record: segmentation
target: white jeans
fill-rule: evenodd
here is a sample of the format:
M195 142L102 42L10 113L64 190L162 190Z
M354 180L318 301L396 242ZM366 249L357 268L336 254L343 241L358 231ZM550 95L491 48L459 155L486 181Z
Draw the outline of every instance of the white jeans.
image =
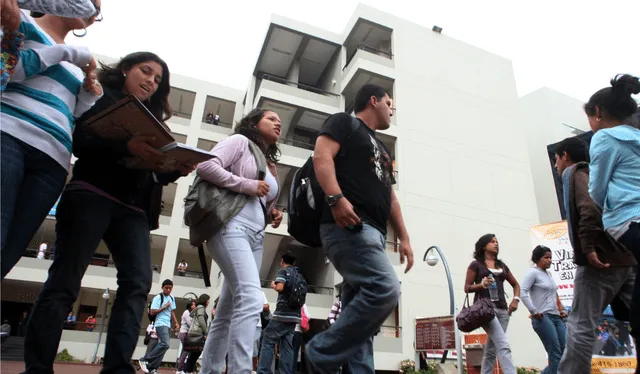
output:
M493 374L497 355L504 374L516 374L516 369L512 361L510 345L507 338L506 332L510 318L507 309L495 309L496 317L483 327L488 336L484 351L483 360L481 370L481 374Z
M207 247L213 259L217 263L225 277L214 319L210 326L202 358L202 374L221 374L225 366L225 357L228 353L228 364L227 373L250 374L252 369L253 346L259 315L263 308L264 300L259 277L259 268L261 264L264 250L263 246L264 232L255 232L240 224L230 222L226 227L207 241Z

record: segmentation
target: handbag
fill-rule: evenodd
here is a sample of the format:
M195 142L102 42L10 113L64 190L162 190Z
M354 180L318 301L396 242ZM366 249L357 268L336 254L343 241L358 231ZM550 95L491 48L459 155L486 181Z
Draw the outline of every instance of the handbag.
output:
M201 351L203 350L206 340L204 335L203 335L198 316L199 311L202 310L205 314L205 321L206 319L206 312L204 307L198 306L192 313L191 317L192 321L186 336L184 340L183 346L183 350L188 352Z
M469 306L469 294L467 294L464 302L462 311L457 315L456 320L459 330L467 333L471 332L485 325L495 318L494 303L488 298L479 298L473 305Z

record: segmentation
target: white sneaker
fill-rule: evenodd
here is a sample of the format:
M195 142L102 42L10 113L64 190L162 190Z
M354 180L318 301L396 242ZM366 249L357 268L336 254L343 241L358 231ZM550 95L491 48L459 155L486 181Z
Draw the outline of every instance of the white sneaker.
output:
M149 370L147 366L148 363L145 361L141 359L138 362L139 365L141 370L145 373L149 373Z

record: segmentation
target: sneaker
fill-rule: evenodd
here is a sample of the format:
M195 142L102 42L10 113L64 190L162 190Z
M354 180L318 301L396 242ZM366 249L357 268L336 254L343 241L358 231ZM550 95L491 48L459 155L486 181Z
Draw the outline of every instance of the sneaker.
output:
M153 370L149 371L149 374L158 374L158 373L157 369L151 369Z
M145 373L149 373L150 372L147 366L149 364L144 360L140 359L138 362L139 365L141 370Z

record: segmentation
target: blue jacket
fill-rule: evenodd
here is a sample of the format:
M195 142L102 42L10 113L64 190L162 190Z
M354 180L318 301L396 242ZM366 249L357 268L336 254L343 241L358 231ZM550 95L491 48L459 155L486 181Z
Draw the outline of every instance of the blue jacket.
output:
M590 148L590 169L589 192L594 201L603 208L603 222L605 229L618 226L633 219L640 219L640 130L627 125L621 125L598 131L592 138Z

